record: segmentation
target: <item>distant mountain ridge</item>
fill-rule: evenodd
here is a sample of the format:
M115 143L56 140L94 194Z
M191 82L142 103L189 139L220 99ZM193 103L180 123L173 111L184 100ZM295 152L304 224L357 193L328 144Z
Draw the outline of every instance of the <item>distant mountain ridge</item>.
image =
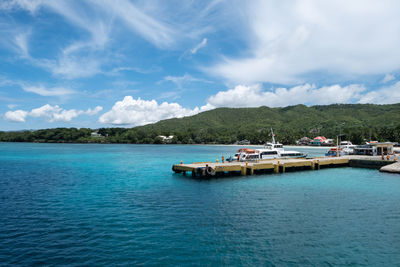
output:
M188 117L163 120L153 124L131 128L101 128L97 130L104 138L98 139L91 137L90 133L95 130L87 129L62 128L9 133L10 132L0 132L0 140L5 141L63 142L99 142L122 143L161 143L160 135L173 135L172 143L215 143L230 144L236 141L246 139L255 144L262 143L271 139L269 128L273 128L277 139L285 144L293 144L298 139L304 136L313 137L317 135L323 135L329 138L336 138L340 133L344 134L343 138L348 139L356 143L361 143L370 137L375 140L400 142L400 103L398 104L379 105L371 104L340 104L309 106L299 105L285 107L271 108L265 106L254 108L219 108Z

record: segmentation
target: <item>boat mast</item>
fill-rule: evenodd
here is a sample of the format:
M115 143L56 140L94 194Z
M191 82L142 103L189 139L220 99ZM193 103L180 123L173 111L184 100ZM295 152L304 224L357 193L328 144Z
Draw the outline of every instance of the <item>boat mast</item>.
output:
M272 142L274 145L275 143L274 133L272 128L272 126L271 128Z

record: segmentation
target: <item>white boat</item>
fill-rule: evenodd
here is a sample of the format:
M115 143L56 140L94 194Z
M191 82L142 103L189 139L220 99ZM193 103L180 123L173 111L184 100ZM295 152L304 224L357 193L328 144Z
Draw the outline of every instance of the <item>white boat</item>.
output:
M245 148L239 149L235 155L236 159L240 161L249 161L269 159L288 158L305 158L307 155L304 153L296 151L285 151L282 144L275 142L274 134L272 128L271 130L272 138L272 142L265 143L263 148L257 149L249 149Z
M354 149L356 146L357 145L353 145L350 141L341 141L339 145L339 148L343 149L342 150L342 154L345 155L354 154Z

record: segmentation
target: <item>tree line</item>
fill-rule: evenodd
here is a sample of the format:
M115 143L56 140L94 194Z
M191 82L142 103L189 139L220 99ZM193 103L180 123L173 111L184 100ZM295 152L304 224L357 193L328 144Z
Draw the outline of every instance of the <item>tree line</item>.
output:
M342 140L349 140L356 144L360 144L370 140L400 142L400 104L384 105L360 104L335 104L333 105L307 107L303 105L299 105L282 108L261 107L257 108L220 108L200 113L194 116L164 120L153 124L131 128L120 128L116 127L95 129L85 128L56 128L27 131L0 132L0 141L7 142L37 142L60 143L122 143L145 144L160 144L164 142L160 135L167 136L173 135L172 144L231 144L237 141L247 139L253 144L262 144L271 140L270 127L274 130L277 140L284 144L295 144L296 140L305 136L311 138L321 135L335 140L337 135L342 135ZM96 132L101 137L91 135Z
M130 129L124 128L101 128L96 130L87 128L55 128L32 131L0 132L0 141L7 142L31 142L54 143L121 143L144 144L162 144L163 140L159 135L172 135L174 136L169 143L176 144L232 144L237 141L247 139L253 144L262 144L271 140L271 134L265 129L231 132L222 129L209 129L198 131L193 130L168 132L156 131L146 131L134 128ZM369 140L400 142L400 124L395 127L369 128L356 128L342 129L341 140L349 140L356 144L361 144ZM312 135L306 130L276 129L275 132L277 140L286 145L295 144L297 140L304 136L314 137L316 134ZM338 132L334 131L325 130L319 134L335 139ZM103 136L100 137L92 137L91 132L97 132Z

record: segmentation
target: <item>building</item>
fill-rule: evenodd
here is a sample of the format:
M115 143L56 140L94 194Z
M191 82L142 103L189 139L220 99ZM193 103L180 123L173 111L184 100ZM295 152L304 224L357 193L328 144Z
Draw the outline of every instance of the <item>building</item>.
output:
M245 139L244 140L238 141L237 141L233 144L238 145L250 145L250 141Z
M295 142L297 143L295 144L300 145L307 145L313 140L307 137L303 137Z
M97 132L92 132L91 135L91 137L98 138L103 138L104 136L100 134L96 131Z
M310 145L319 146L321 146L327 139L326 137L322 136L318 136L314 138L310 143Z
M354 153L357 155L367 155L371 156L388 155L392 155L394 150L393 147L394 147L394 143L388 142L378 142L374 143L370 143L363 145L356 146L354 149Z
M160 135L157 137L161 138L162 142L165 143L170 143L174 137L173 135L168 136Z

